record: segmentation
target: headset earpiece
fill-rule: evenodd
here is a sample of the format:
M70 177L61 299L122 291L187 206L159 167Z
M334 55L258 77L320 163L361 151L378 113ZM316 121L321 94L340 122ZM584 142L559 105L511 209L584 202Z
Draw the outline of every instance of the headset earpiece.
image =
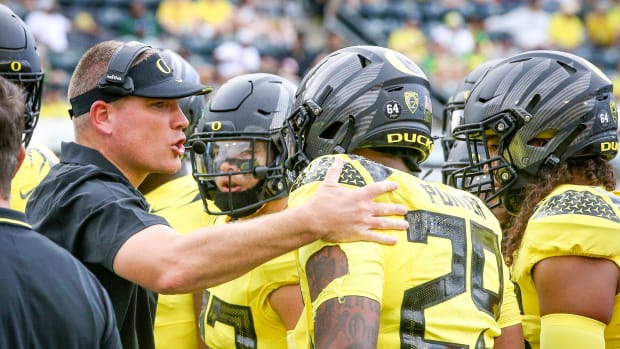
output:
M134 86L132 78L127 75L133 63L139 55L150 48L152 47L136 41L131 41L118 48L113 55L109 62L107 72L98 83L97 88L108 94L120 96L124 96L131 95L134 90Z

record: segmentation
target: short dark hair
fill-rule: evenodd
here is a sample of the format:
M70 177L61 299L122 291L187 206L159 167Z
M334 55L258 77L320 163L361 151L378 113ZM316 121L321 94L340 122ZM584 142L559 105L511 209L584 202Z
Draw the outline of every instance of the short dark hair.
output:
M0 136L0 176L0 194L3 198L8 199L11 181L16 172L18 155L22 142L22 134L24 126L24 120L23 116L25 108L23 91L15 84L0 76Z

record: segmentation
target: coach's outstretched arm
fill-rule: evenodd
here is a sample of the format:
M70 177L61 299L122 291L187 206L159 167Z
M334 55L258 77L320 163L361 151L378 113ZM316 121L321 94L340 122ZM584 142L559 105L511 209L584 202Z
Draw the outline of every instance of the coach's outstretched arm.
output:
M319 239L331 241L348 241L363 240L389 244L397 242L393 236L385 235L372 229L406 229L409 224L401 217L387 217L404 215L407 211L404 206L393 204L382 204L373 202L373 197L397 189L396 182L381 182L354 189L345 188L337 183L342 167L342 161L337 161L329 170L325 180L312 200L301 206L242 222L209 227L192 234L180 235L171 228L163 225L151 226L136 234L124 243L114 258L114 270L118 275L161 293L182 293L207 288L232 279L277 256Z

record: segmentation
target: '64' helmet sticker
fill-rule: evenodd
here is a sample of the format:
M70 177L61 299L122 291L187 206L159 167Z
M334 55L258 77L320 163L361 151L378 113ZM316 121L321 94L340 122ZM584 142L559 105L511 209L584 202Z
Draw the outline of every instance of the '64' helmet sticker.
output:
M392 100L385 103L383 110L384 108L384 115L390 119L396 119L401 116L401 111L402 107L401 106L397 101Z

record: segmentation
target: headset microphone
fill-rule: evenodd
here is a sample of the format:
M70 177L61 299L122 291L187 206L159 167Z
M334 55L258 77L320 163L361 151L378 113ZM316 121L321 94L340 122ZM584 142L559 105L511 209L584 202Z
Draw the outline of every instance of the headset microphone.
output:
M257 179L262 180L263 180L267 177L269 169L268 167L264 166L259 166L254 168L254 175Z
M293 158L287 158L284 162L284 167L289 170L293 170L294 162Z
M192 144L192 150L197 154L202 154L206 153L207 149L207 147L205 143L201 141L197 141Z

